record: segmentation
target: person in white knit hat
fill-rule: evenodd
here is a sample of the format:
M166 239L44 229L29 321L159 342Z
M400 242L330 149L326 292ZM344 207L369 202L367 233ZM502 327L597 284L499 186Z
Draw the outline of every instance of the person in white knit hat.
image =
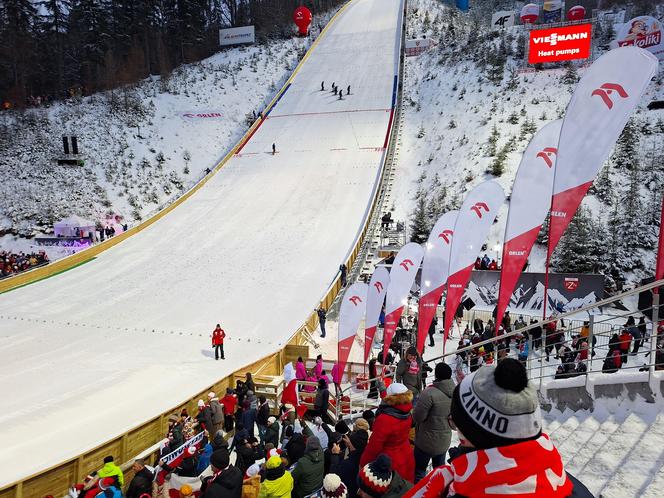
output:
M336 474L331 473L331 474L326 475L323 481L323 486L320 492L321 494L321 498L348 498L348 491L346 485L341 481L340 477Z
M412 426L412 419L411 415L413 394L403 383L392 383L387 389L385 397L376 412L376 416L371 436L360 460L360 465L363 466L373 461L381 454L385 454L391 459L393 469L409 482L413 483L415 475L415 463L413 451L409 442L409 433Z

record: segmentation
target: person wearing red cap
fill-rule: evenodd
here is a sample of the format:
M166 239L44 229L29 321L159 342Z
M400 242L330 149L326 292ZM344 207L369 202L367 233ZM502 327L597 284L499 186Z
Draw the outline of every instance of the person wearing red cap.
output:
M225 359L223 346L224 340L226 336L225 332L218 323L212 334L212 345L215 352L215 360L218 360L220 356L222 360Z

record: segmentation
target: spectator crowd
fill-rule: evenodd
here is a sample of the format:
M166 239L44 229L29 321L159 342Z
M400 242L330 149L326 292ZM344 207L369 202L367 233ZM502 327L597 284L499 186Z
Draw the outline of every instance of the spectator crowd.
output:
M23 272L42 265L48 264L49 261L48 257L44 251L34 252L27 254L23 252L15 253L2 250L4 251L0 251L0 278L7 277Z

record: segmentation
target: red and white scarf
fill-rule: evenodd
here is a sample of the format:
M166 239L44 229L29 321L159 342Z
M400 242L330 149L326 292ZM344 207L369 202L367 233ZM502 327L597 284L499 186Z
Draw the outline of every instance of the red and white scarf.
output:
M565 498L572 494L573 484L567 477L560 455L547 434L543 434L538 439L507 446L469 452L452 460L451 464L438 467L431 472L404 496L410 498L428 498L451 497L457 495L475 498L494 498L505 494L512 498L526 497L549 498Z

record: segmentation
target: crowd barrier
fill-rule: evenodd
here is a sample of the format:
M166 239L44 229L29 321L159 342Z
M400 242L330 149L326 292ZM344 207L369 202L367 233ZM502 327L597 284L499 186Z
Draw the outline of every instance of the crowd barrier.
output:
M316 330L318 323L317 313L312 312L301 327L295 332L284 348L242 368L232 373L183 402L122 434L73 458L8 485L0 488L0 498L42 498L48 495L59 497L66 495L71 485L82 480L89 473L102 467L104 456L113 455L116 461L124 463L123 468L128 468L132 460L140 456L149 459L158 452L156 446L166 433L168 416L185 408L191 413L197 413L197 400L206 398L208 392L223 393L227 387L234 387L236 379L250 371L256 377L281 375L285 364L296 360L298 356L308 358L308 335ZM259 120L254 123L240 140L223 158L206 177L166 208L140 224L91 248L54 262L47 266L23 273L0 282L0 294L58 274L81 265L93 259L98 255L153 224L185 201L201 188L228 161L256 130L264 118L281 96L328 28L348 6L353 0L349 0L341 7L311 46L290 77L268 106ZM347 267L351 268L361 250L380 189L376 188L355 243L345 262ZM320 301L320 305L328 310L343 287L338 273ZM384 183L384 164L388 154L383 154L381 167L380 183ZM392 137L393 127L391 123L387 136ZM127 472L127 483L131 477L131 472Z

